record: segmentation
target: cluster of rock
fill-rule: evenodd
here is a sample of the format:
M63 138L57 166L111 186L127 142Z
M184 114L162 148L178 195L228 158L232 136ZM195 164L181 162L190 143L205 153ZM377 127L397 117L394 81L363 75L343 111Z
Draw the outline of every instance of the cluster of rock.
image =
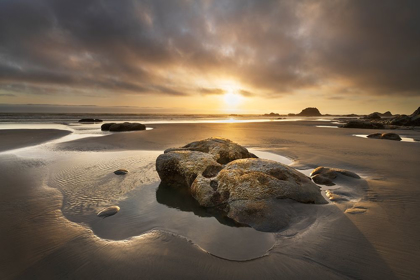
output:
M418 109L414 111L411 115L407 116L408 115L399 115L389 121L389 124L393 125L404 126L420 126L420 106Z
M330 186L335 185L333 181L335 179L340 175L341 175L353 178L360 179L360 176L353 172L347 170L341 169L332 168L324 167L320 166L312 171L310 175L312 180L317 184Z
M410 115L393 115L388 111L383 114L376 112L370 114L362 119L356 120L352 120L348 121L341 127L348 128L357 128L374 129L395 128L399 126L420 126L420 107ZM382 118L386 116L388 118Z
M100 119L90 118L83 118L85 119L81 119L77 122L84 123L93 123L102 122L104 121Z
M367 136L368 138L379 139L384 139L391 140L400 141L402 140L400 136L398 134L394 133L374 133Z
M375 112L370 114L365 117L365 119L381 119L383 117L391 117L393 116L391 112L389 111L388 111L384 113Z
M101 130L104 131L118 132L123 131L132 131L145 130L146 128L146 126L140 123L133 123L125 122L123 123L106 123L101 126Z
M371 129L383 129L385 128L383 124L374 122L370 122L359 120L353 120L349 121L341 126L344 128L354 128Z
M272 112L268 114L264 114L263 116L270 117L276 117L280 116L280 114Z
M269 212L272 201L278 199L289 199L303 203L327 203L320 192L320 188L306 176L292 168L277 162L258 158L243 147L227 139L219 138L210 138L200 141L193 142L183 147L167 149L156 159L156 169L163 184L171 188L188 190L190 195L201 205L221 212L238 223L253 226L261 222L261 213Z

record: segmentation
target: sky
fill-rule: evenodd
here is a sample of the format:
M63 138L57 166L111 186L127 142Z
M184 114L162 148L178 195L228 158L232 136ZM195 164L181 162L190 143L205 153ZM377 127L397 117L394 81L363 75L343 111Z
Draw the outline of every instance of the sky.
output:
M411 114L420 104L420 1L372 0L218 0L145 0L0 0L0 111L23 111L41 107L48 111L78 112L84 108L100 108L108 112L164 113L297 113L306 107L317 107L322 113L339 114L355 113L364 114L374 111Z

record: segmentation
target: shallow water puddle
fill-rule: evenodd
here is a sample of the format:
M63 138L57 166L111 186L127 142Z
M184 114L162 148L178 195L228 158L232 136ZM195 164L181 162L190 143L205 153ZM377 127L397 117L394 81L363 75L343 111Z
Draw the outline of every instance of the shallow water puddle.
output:
M233 260L242 261L258 258L265 255L274 245L276 241L273 233L261 232L249 227L240 227L232 221L216 213L211 213L205 208L201 207L191 196L172 189L159 186L159 179L155 170L155 159L162 152L156 151L131 151L129 152L107 152L95 153L81 152L69 153L67 159L55 165L52 169L48 185L60 189L64 196L62 211L66 218L74 222L87 225L99 237L112 240L121 240L140 235L155 229L171 232L187 238L207 252L218 257ZM121 211L112 216L104 218L97 217L97 212L101 209L112 205L119 206ZM129 170L128 174L119 176L112 173L119 168L125 168Z
M270 152L268 152L251 148L247 150L260 158L265 159L276 161L286 165L289 165L293 163L293 160L290 159L286 157Z
M322 128L338 128L338 126L324 125L318 125L315 127Z

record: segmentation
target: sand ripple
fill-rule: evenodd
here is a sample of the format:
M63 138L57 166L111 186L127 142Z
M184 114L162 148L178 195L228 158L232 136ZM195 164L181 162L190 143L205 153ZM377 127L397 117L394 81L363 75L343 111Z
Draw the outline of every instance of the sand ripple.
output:
M90 214L101 208L109 206L115 202L125 198L127 193L142 185L149 184L158 180L158 177L155 171L154 160L159 152L141 151L134 152L112 152L90 153L75 153L75 155L58 162L50 171L48 185L58 189L63 193L64 197L62 211L66 213L79 215ZM118 176L113 173L118 168L127 168L131 172L124 176Z

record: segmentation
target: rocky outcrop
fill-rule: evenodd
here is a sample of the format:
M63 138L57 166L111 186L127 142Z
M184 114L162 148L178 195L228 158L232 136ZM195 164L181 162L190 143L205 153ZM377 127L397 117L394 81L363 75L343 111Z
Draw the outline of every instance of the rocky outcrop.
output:
M381 119L381 114L377 112L373 112L375 113L372 113L365 117L367 119Z
M394 133L375 133L367 136L368 138L377 139L384 139L391 140L400 141L402 140L400 136L398 134Z
M420 116L420 106L418 109L413 112L410 116L410 117L414 118L412 117L416 117Z
M217 162L212 154L210 154L198 151L182 150L176 150L172 151L165 151L165 153L159 156L156 161L156 170L162 182L167 185L172 187L179 188L185 187L188 188L192 185L193 181L197 178L198 174L205 174L202 176L209 176L221 170L223 166Z
M244 200L260 200L272 198L283 199L287 198L304 203L323 203L325 202L317 186L312 183L306 176L292 168L274 161L262 159L242 159L233 161L225 166L216 176L210 177L199 174L191 187L191 194L202 206L209 207L214 207L226 204L233 201Z
M102 131L108 131L108 130L112 132L131 131L145 130L146 128L146 126L140 123L133 123L126 122L122 123L107 123L102 125L101 128Z
M389 111L386 112L380 115L383 117L392 117L393 116L391 112Z
M317 108L313 107L309 107L304 109L298 114L296 115L298 116L322 116L322 115Z
M187 189L193 198L202 206L221 212L238 223L253 226L267 224L261 221L261 213L268 217L273 204L280 199L287 199L303 203L326 203L320 192L319 188L309 178L292 168L277 162L257 158L245 148L227 139L217 138L211 138L201 141L193 142L181 148L168 149L156 159L156 169L163 184L175 188Z
M268 114L264 114L263 116L270 117L276 117L280 116L280 114L272 112Z
M393 118L389 121L389 124L393 125L402 126L420 126L420 106L418 109L414 111L411 115L407 116L408 115L399 115Z
M383 129L384 127L384 125L380 123L370 122L364 121L354 120L348 122L341 127L346 128L353 128L372 129Z
M220 138L209 138L207 139L193 142L179 148L171 148L164 151L166 153L174 151L197 151L205 153L211 154L218 163L225 164L232 161L237 159L250 158L255 158L256 156L251 153L249 153L247 149L235 143L228 139Z
M81 119L77 122L84 123L93 123L102 122L104 121L100 119L90 118L83 118L85 119Z
M320 166L322 167L318 167L312 171L310 175L312 180L317 184L330 186L335 185L333 181L335 179L340 175L357 179L360 179L360 176L353 172L347 170L341 169L332 168L324 167Z
M104 131L109 131L110 127L116 123L106 123L101 125L101 130Z

